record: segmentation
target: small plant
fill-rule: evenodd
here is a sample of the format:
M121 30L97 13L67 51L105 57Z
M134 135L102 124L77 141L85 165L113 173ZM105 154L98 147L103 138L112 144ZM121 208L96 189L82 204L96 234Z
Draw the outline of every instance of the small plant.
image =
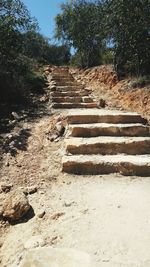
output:
M26 80L26 81L28 85L31 92L37 94L41 94L45 91L43 91L45 86L45 80L43 74L42 75L40 71L32 71L27 75Z
M132 88L141 88L145 87L145 86L150 84L150 76L138 76L140 77L136 78L137 79L133 81L131 85Z

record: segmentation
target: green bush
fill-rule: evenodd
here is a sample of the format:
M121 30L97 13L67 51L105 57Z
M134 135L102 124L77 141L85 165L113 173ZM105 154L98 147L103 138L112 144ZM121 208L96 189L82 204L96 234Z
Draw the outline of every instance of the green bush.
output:
M13 60L9 59L5 61L5 64L0 64L0 82L1 86L0 95L0 102L6 102L10 103L14 102L18 103L24 101L25 95L29 94L27 93L28 88L26 86L25 80L25 76L30 70L29 59L21 55L19 55Z
M150 84L150 76L141 76L139 77L135 80L132 82L131 87L134 88L142 88Z
M49 45L49 40L36 31L38 30L37 24L34 19L31 18L29 13L26 7L21 0L1 0L0 7L0 77L0 103L21 103L27 100L31 95L31 91L33 94L42 93L45 85L45 81L43 76L39 70L39 63L43 64L47 64L51 63L60 65L64 63L68 63L70 59L70 51L68 47L64 45L60 46L54 45Z
M114 60L114 51L109 49L105 51L102 56L102 63L105 64L113 64Z
M30 72L26 77L26 82L29 86L31 92L35 94L40 94L44 93L44 88L46 84L45 78L44 77L40 72L34 71L30 71Z

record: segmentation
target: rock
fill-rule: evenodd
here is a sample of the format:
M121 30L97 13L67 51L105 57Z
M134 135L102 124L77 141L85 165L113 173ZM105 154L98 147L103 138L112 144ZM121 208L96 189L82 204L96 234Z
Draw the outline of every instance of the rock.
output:
M48 247L44 247L46 248L38 248L27 251L27 252L24 258L19 267L34 267L32 266L41 267L89 267L94 267L92 263L91 264L90 256L87 254L83 252L72 249L60 249Z
M45 95L40 98L40 102L44 103L48 101L49 100L49 96L47 95Z
M14 191L9 194L8 195L4 201L2 208L2 216L7 219L12 221L16 221L23 217L29 210L31 206L30 205L27 198L22 191L17 190L15 191Z
M66 207L70 207L76 203L74 201L72 202L68 203L70 202L65 202L64 205Z
M23 193L27 195L28 194L33 194L37 192L37 186L32 186L25 188L23 191Z
M12 140L13 136L12 134L8 134L7 133L6 138L10 140L11 138Z
M6 193L10 191L12 187L12 184L10 184L2 183L0 186L0 191L1 191Z
M14 147L15 145L15 141L11 141L9 145L10 147Z
M18 120L11 120L13 121L9 121L9 126L13 126L11 127L15 126L15 125L17 121Z
M57 132L58 136L62 136L64 134L65 130L65 129L64 125L60 122L58 122L55 127L56 127Z
M58 212L54 214L51 216L52 221L53 220L58 220L58 218L66 214L63 212Z
M37 215L38 218L43 218L46 212L44 211L46 210L43 210L39 211L39 213Z
M2 216L3 212L1 205L0 208L0 218Z
M101 108L105 108L106 106L106 101L104 99L100 99L99 101L99 105Z
M21 168L23 166L20 164L15 165L19 168Z
M6 161L5 164L6 167L9 167L10 165L9 161Z
M0 241L0 249L3 245L3 241Z
M20 118L20 117L16 112L12 112L11 114L15 120L19 120Z
M52 245L56 244L58 239L58 236L53 236L55 237L52 237L50 244L51 242L51 246ZM61 237L61 239L62 239L62 238Z
M24 243L24 248L26 249L30 249L34 248L41 247L45 246L45 241L42 236L34 236L32 237Z
M58 136L55 134L51 135L53 136L48 137L48 141L49 140L52 142L57 139Z

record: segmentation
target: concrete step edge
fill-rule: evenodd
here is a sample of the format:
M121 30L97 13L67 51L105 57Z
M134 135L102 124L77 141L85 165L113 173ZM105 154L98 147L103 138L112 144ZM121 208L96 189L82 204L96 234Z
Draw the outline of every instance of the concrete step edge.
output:
M139 176L150 176L150 155L145 155L131 156L125 155L101 156L103 155L95 156L92 155L84 157L81 155L77 155L79 156L64 156L62 160L62 171L69 173L71 173L81 175L97 175L104 174L117 173L121 173L122 175Z

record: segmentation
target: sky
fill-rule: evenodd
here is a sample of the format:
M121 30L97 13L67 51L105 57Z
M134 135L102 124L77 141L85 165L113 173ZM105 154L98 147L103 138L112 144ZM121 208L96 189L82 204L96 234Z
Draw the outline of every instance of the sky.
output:
M30 12L31 16L36 18L38 21L40 29L41 29L40 32L47 37L52 38L54 35L55 22L54 19L56 15L60 12L60 5L63 1L63 3L67 2L67 0L22 0L22 1L27 7Z

